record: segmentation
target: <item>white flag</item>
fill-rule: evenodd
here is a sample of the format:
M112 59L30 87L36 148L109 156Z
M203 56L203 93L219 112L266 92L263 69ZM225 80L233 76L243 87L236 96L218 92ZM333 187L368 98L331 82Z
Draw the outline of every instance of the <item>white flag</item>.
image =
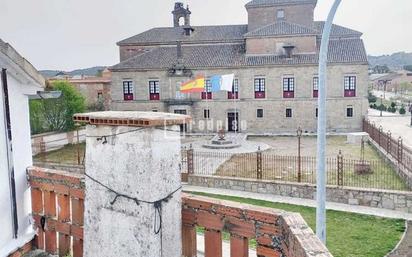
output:
M234 74L229 74L227 75L222 75L222 80L220 90L225 91L232 91L233 82L234 78Z

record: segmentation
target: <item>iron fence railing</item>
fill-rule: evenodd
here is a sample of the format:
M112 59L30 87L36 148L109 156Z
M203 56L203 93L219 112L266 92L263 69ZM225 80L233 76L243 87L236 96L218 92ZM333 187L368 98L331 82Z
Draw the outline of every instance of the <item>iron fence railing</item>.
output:
M239 153L239 154L220 152L202 152L191 149L186 151L187 159L193 159L191 166L187 165L189 174L254 179L259 179L273 181L295 182L302 183L316 184L316 157L304 156L279 156L273 153L259 151L251 153ZM407 184L397 173L397 170L387 161L378 159L374 160L364 160L348 159L340 154L335 157L329 157L326 159L327 181L327 185L377 189L394 190L410 190Z
M403 169L412 174L412 150L403 144L402 137L394 138L390 131L384 132L382 125L378 127L373 123L367 120L363 120L363 130L368 133L371 139L375 142L381 147L383 148L387 155L395 159L399 168Z

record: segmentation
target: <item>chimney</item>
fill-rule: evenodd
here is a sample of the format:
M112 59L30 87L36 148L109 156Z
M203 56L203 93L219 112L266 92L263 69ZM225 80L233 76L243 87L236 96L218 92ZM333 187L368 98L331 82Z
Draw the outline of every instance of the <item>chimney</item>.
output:
M185 26L183 27L184 31L184 35L186 36L190 36L191 34L194 30L190 25L189 26Z
M181 63L183 58L182 52L182 48L181 41L177 41L177 57L178 63Z
M296 47L290 44L287 45L284 45L283 47L285 51L285 54L286 58L292 58L293 53L293 49Z

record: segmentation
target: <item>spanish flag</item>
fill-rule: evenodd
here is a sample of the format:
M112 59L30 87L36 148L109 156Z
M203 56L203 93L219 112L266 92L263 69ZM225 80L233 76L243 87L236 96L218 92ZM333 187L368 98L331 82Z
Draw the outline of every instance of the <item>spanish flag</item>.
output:
M180 88L180 92L183 93L184 93L203 92L205 87L205 77L203 76L198 76L194 79L189 81L182 84Z

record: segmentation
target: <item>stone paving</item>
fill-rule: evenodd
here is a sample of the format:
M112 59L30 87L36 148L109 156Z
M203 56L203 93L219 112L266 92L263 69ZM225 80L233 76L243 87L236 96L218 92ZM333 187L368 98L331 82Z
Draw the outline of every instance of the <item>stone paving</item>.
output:
M393 137L397 137L402 136L403 140L403 143L412 149L412 127L410 126L411 122L411 114L401 115L397 115L392 113L384 112L382 117L380 117L380 111L372 109L369 109L368 114L368 119L373 122L378 126L382 126L386 133L389 129L391 132Z

